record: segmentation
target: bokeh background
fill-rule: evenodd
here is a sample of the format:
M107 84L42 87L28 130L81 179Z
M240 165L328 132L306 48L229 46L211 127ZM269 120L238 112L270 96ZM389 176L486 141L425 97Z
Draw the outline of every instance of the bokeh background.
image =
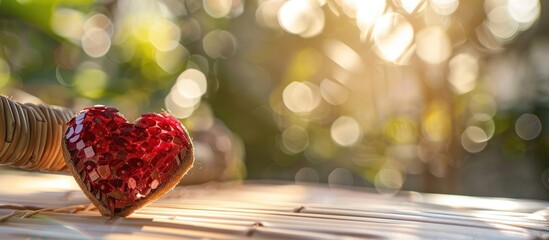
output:
M128 119L136 119L141 112L166 110L180 118L194 136L198 162L187 183L199 183L212 180L264 179L327 184L331 186L369 186L384 194L395 194L402 190L489 196L549 199L549 39L549 13L543 9L549 4L547 0L261 0L117 0L0 0L0 92L21 101L39 101L79 109L96 103L118 107Z

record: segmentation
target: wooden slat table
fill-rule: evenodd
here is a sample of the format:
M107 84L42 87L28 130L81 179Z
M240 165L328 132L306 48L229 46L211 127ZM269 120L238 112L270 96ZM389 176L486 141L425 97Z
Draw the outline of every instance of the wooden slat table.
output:
M369 189L345 188L332 189L323 185L298 185L282 182L275 183L259 182L229 183L212 183L207 185L178 187L164 197L127 218L104 218L93 208L70 176L0 170L0 213L3 217L0 223L0 235L2 239L27 237L31 238L78 239L164 239L176 238L203 239L243 239L247 238L268 239L511 239L549 239L549 203L541 201L494 198L485 198L404 192L394 196L383 196Z

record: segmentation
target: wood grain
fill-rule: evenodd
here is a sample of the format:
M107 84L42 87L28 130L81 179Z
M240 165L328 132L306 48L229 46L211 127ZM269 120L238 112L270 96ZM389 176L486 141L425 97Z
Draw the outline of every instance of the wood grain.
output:
M324 185L297 185L286 182L275 182L213 183L204 185L177 187L162 198L126 218L114 218L102 217L97 209L88 207L89 202L70 176L41 173L29 173L9 171L0 171L0 188L7 190L0 192L0 215L7 216L0 224L0 235L7 238L102 239L170 239L176 238L211 239L448 239L547 239L549 235L549 203L543 201L496 198L488 198L404 192L394 196L380 195L371 189L359 188L330 188Z

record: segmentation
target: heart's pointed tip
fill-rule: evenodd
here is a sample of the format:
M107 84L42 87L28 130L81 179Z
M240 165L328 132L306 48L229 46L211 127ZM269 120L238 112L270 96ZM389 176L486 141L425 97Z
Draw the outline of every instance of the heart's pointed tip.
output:
M113 213L108 213L110 214L106 215L107 217L116 218L124 218L130 215L135 211L133 210L129 211L117 211Z

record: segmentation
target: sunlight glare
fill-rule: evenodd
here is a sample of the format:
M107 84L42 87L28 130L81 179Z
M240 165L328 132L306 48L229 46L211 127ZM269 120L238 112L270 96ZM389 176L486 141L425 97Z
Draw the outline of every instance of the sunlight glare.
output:
M148 33L149 40L153 46L159 50L164 51L170 51L176 48L179 44L181 37L181 32L179 27L172 22L167 20L158 20L153 24L151 25Z
M401 15L397 13L388 13L381 17L376 23L373 32L374 40L377 52L380 57L391 62L396 62L411 45L414 37L414 31L412 25Z
M461 143L463 148L467 151L471 153L477 153L483 150L487 146L487 142L489 139L487 135L483 129L479 127L475 126L469 126L463 133L461 136Z
M455 12L457 9L459 5L459 1L457 0L432 0L430 1L432 9L437 13L441 15L449 15Z
M324 100L333 105L339 105L345 103L349 97L349 92L347 88L339 83L328 79L324 79L320 84L320 88L321 94Z
M362 32L362 34L367 34L370 32L378 18L382 16L386 9L386 0L370 0L368 1L358 1L356 4L356 21L357 25Z
M325 41L323 49L326 55L333 61L341 67L347 71L355 73L360 73L363 68L363 62L359 54L354 50L350 47L344 43L338 40L331 39Z
M232 0L203 0L203 4L205 12L209 15L214 18L221 18L226 16L230 13L232 4Z
M278 19L280 24L284 30L290 33L298 35L306 38L315 36L321 33L324 27L325 21L325 16L318 2L314 0L291 0L286 2L285 2L279 10L278 15Z
M506 6L498 6L493 9L487 13L486 25L495 38L503 42L509 41L513 39L518 33L519 29L519 25L511 16Z
M262 2L257 8L255 14L256 22L262 26L272 29L280 29L281 26L279 24L277 15L280 8L285 2L285 0L267 0Z
M318 86L312 83L308 82L291 82L283 91L283 101L286 107L292 111L296 113L308 113L312 111L317 108L320 103L320 91Z
M66 38L74 43L79 43L80 40L84 32L85 17L82 12L67 8L59 8L54 10L51 19L51 27L54 32L60 36Z
M354 118L347 116L341 116L333 122L330 132L331 136L335 143L341 146L345 147L349 147L354 145L360 141L362 137L362 129L358 122Z
M425 0L400 0L400 3L403 9L409 14L411 14L418 10L418 9L423 2Z
M83 51L91 57L98 58L104 56L109 50L111 46L111 38L109 34L103 29L95 27L85 31L84 35L82 36L81 43Z
M451 48L451 41L447 35L441 27L427 27L418 32L416 38L416 52L419 57L426 62L430 64L438 64L443 62L447 60L450 56L452 51Z
M476 58L470 54L466 53L460 53L452 58L449 63L449 69L448 80L450 83L454 92L458 94L464 94L473 90L476 85L476 80L478 76L479 68L478 62Z
M391 195L397 193L402 187L404 183L404 179L403 174L399 171L395 169L389 168L382 169L376 174L374 183L376 189L379 193Z
M507 5L510 16L517 22L522 30L529 28L532 24L536 21L540 14L540 5L539 0L509 0Z

